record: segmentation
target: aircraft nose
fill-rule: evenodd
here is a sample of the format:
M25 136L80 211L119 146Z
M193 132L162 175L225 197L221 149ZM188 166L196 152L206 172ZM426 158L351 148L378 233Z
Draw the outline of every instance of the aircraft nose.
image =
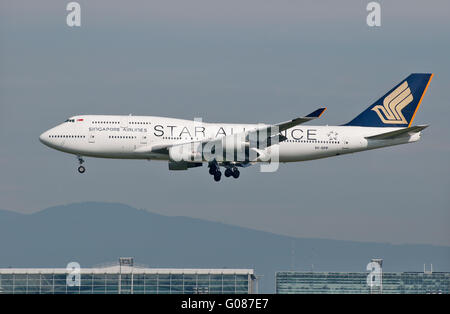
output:
M39 137L40 142L46 145L48 145L49 141L48 138L48 131L46 131L42 133Z

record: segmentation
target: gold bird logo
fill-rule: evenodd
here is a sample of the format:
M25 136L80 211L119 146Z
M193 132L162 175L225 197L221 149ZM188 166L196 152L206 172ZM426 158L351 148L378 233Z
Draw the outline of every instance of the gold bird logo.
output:
M390 94L386 96L383 102L383 106L379 105L373 107L371 110L375 111L383 123L388 124L407 124L406 120L402 113L403 108L404 108L414 100L409 87L407 81L404 82Z

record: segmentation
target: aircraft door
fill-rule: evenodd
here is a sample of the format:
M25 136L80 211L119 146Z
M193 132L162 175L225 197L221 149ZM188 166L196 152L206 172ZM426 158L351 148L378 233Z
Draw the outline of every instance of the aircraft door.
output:
M129 127L129 123L128 123L129 121L128 116L125 116L120 118L120 126L122 130L121 131L124 129Z
M89 127L88 129L87 140L88 138L88 143L92 143L91 144L95 143L95 139L97 134L97 124L95 124L91 126L93 127Z
M349 138L347 136L343 136L342 139L342 144L341 142L343 150L348 150L350 145L349 144Z

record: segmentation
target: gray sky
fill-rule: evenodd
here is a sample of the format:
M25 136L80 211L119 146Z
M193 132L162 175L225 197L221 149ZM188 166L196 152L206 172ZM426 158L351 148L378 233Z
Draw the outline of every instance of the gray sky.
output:
M103 201L120 202L162 214L196 217L295 236L398 243L424 243L450 245L450 139L450 95L450 42L449 1L382 1L382 27L373 30L366 25L366 1L137 1L127 2L114 0L80 1L82 12L82 27L74 29L67 27L65 6L69 0L11 1L1 0L0 8L0 208L28 213L54 205L85 201ZM169 172L166 162L87 159L87 173L81 176L76 171L77 164L74 157L47 148L38 141L39 134L74 114L127 114L156 115L186 118L202 117L204 121L239 122L280 122L310 112L319 106L329 107L317 124L338 124L347 122L411 72L434 72L435 76L415 120L416 124L431 123L419 143L323 160L283 165L276 173L260 173L258 167L243 170L239 180L224 179L220 184L215 184L204 167L183 172Z

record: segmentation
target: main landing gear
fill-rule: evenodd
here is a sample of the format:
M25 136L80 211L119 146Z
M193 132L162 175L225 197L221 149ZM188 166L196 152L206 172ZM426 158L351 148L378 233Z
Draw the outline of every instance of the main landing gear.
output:
M220 181L222 174L219 166L215 161L214 163L210 163L209 168L209 174L213 176L215 181L218 182ZM240 173L236 166L228 166L225 171L224 173L226 177L228 177L232 176L237 179L240 175Z
M78 161L80 165L78 168L78 172L81 174L83 174L86 170L84 166L81 165L85 162L84 161L81 156L76 157L78 158Z
M233 176L236 180L240 175L240 173L238 169L236 168L238 167L232 166L234 167L230 167L226 168L225 173L224 173L226 177L228 177Z
M215 181L217 182L220 181L222 173L220 172L220 168L217 163L211 163L209 166L209 174L213 176Z

